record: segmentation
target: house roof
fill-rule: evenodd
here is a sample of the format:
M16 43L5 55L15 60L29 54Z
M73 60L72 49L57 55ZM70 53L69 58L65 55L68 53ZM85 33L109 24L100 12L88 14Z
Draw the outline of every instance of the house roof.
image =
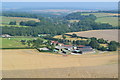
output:
M58 41L51 41L51 43L58 43Z
M63 45L65 44L62 43L57 43Z
M72 47L72 45L63 45L66 47Z
M79 47L86 47L83 45L78 45L80 46L76 46Z
M49 49L45 47L43 48L37 48L40 50L49 50Z

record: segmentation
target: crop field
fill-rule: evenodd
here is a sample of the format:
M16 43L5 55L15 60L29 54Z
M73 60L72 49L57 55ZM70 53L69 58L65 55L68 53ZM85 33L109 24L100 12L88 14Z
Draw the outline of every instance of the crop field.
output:
M17 23L17 24L22 21L27 21L32 20L38 22L40 22L40 20L33 18L29 18L17 17L10 17L0 16L1 19L2 17L2 24L9 24L9 22L14 21L18 22Z
M73 38L70 36L65 35L67 41L68 40L72 40L70 41L77 40L87 40L87 39L75 38ZM57 35L52 38L63 39L62 36L63 35Z
M21 38L16 38L12 37L14 38L0 38L0 45L2 45L0 48L24 48L28 46L26 45L24 45L19 41L24 40L31 40L35 38L27 38L19 37Z
M12 27L28 27L30 26L26 26L16 25L12 25L0 24L0 26Z
M70 23L79 22L81 20L68 20Z
M113 41L111 40L118 41L118 30L90 30L88 31L84 31L78 32L66 33L69 34L73 34L74 33L78 35L78 36L87 37L91 37L102 38L106 40Z
M117 78L118 76L118 55L117 51L115 52L106 52L99 54L89 54L77 55L73 55L63 56L63 55L47 53L39 52L37 50L33 49L16 49L12 50L8 49L10 50L2 50L2 56L3 66L2 64L3 69L2 74L3 72L3 78Z

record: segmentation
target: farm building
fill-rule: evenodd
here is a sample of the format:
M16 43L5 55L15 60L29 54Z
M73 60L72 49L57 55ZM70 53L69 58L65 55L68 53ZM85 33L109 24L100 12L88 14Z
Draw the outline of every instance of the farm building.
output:
M73 47L75 46L68 45L65 45L61 46L55 46L55 49L62 50L60 49L72 50L73 50Z
M51 45L57 45L58 43L58 41L51 41Z
M93 52L93 50L91 46L84 46L86 47L81 47L80 49L78 46L77 50L78 48L81 52L82 50L82 53Z
M48 51L49 49L45 47L43 48L37 48L41 51Z
M4 38L10 38L11 36L7 34L2 34L1 37Z
M38 34L38 37L43 37L48 35L50 34Z
M68 45L65 45L61 46L55 46L54 52L62 53L67 54L67 53L72 54L81 54L86 53L93 52L93 50L91 46L86 46L82 45L76 46Z

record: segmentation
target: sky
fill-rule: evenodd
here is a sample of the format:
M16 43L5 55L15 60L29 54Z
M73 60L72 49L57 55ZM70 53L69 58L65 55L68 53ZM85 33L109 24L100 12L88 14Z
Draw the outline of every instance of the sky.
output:
M26 9L41 9L39 8L44 9L81 9L85 10L83 9L88 10L111 10L118 9L118 3L116 2L3 2L2 7L5 9L23 9L21 10Z
M2 0L2 2L119 2L119 0Z

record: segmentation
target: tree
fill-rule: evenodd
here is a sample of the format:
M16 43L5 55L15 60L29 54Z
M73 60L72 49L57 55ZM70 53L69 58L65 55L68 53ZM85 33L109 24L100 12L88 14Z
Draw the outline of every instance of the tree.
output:
M18 24L24 26L25 26L25 22L22 21Z
M91 39L91 41L96 41L98 39L94 37L93 37L89 39Z
M61 36L63 37L61 38L66 39L66 36L64 35Z
M101 43L104 44L108 42L102 38L101 38L97 40L99 42L97 43Z
M116 51L117 50L117 46L115 45L108 45L109 52L110 51Z
M76 44L76 41L74 40L73 39L72 44Z
M22 44L25 45L26 44L26 40L21 40Z
M109 45L116 45L119 44L115 41L110 41Z
M106 47L103 46L99 48L99 50L103 51L107 51L107 47Z
M95 41L91 41L89 44L92 48L96 49L99 48L100 45L99 44L96 40Z
M16 21L12 22L10 22L9 25L16 25Z
M31 42L33 41L28 40L27 43L27 44L30 48L31 45Z
M77 37L77 35L76 34L72 34L72 37Z
M51 45L50 49L53 50L55 49L55 46L53 45Z
M43 40L39 38L37 40L33 40L33 47L37 48L41 47L42 43L43 45Z

